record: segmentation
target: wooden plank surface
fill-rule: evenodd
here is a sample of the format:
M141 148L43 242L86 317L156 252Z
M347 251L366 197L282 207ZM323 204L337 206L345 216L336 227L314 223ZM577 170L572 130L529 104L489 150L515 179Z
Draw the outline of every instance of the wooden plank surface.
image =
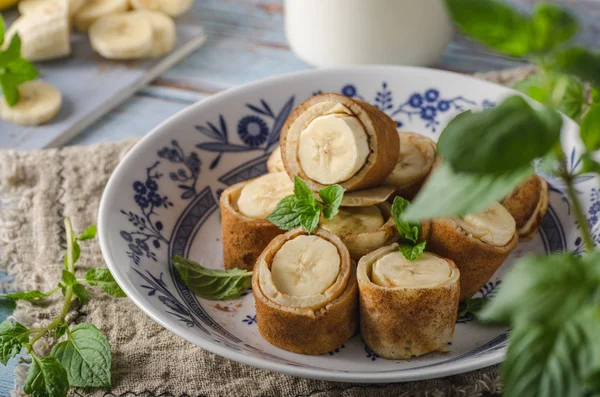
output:
M87 129L68 144L89 144L142 136L166 119L191 104L221 90L273 75L310 68L291 53L286 41L283 29L283 6L280 0L196 0L193 11L199 15L208 37L205 45L162 76ZM521 61L492 54L485 49L457 34L435 67L465 73L503 69L522 65ZM582 31L577 40L582 44L597 48L600 44L600 0L563 0L559 2L570 8L581 21ZM6 367L0 366L0 397L7 397L13 382L14 359ZM529 10L536 0L514 0L516 4L524 10Z

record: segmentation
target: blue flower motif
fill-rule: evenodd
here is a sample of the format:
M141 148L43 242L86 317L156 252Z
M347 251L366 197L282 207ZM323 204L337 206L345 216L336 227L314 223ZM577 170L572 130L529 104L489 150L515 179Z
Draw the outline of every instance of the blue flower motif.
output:
M437 112L435 107L431 106L425 106L427 107L423 107L421 111L420 116L423 120L427 120L432 121L435 119Z
M242 141L252 148L256 148L267 140L269 132L267 124L260 117L252 115L243 117L238 124L237 131Z
M246 316L242 321L248 325L252 325L252 324L256 323L256 315L253 316L247 315Z
M132 242L133 240L133 238L130 233L129 233L125 231L121 231L120 234L122 238L128 242Z
M437 109L441 112L445 112L449 110L450 108L450 102L446 100L442 100L438 102Z
M162 205L163 203L163 199L160 195L155 192L149 192L148 196L148 200L156 207L158 207Z
M426 101L431 102L435 102L439 97L439 91L435 89L430 89L425 92L425 97Z
M141 181L137 181L133 183L133 188L136 193L141 194L145 194L146 192L146 187Z
M342 89L342 94L349 97L353 97L356 95L357 91L355 86L351 84L346 84Z
M423 99L421 95L417 93L415 93L411 95L408 102L410 106L414 108L418 108L422 106L423 102Z
M158 185L154 179L149 178L149 179L146 180L146 186L149 190L154 192L158 190Z
M134 197L135 202L137 203L140 208L144 209L148 207L150 203L149 201L144 195L136 194Z
M127 245L129 249L134 255L141 256L144 254L144 250L143 252L136 244L132 243L131 243Z
M149 249L149 248L148 244L144 241L136 237L135 242L137 246L138 247L144 251L148 251Z

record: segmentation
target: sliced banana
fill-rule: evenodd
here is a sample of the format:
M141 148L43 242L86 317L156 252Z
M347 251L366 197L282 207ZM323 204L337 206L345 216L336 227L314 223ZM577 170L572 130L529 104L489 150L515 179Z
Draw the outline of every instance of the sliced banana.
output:
M165 54L169 52L174 48L176 41L176 30L174 21L168 16L160 12L144 10L133 11L144 18L146 18L150 21L152 28L152 48L150 54L153 57L157 57Z
M193 0L131 0L131 4L134 9L142 9L162 12L172 17L176 17L181 15L189 9L193 3Z
M52 12L27 14L17 18L6 32L6 39L3 47L8 46L13 36L18 33L21 40L21 56L30 61L43 61L61 58L70 55L71 51L70 38L70 30L69 19L65 9Z
M285 168L283 164L281 153L281 148L279 145L271 154L268 159L267 162L267 168L269 172L278 172L285 171Z
M321 237L301 235L285 243L278 251L273 258L271 269L272 279L274 284L278 291L291 296L306 297L323 293L333 284L339 273L341 260L335 245Z
M87 32L93 23L103 17L108 15L126 11L129 6L129 0L86 0L85 4L81 7L74 17L74 24L77 29L82 32Z
M354 116L343 114L331 114L317 117L309 123L299 136L298 159L303 170L309 178L325 185L342 182L350 178L363 167L370 152L367 134L359 120Z
M23 125L39 125L47 122L54 118L59 112L62 104L62 97L60 91L53 86L40 80L25 82L18 87L20 98L13 108L9 106L4 98L0 98L0 118L8 122Z
M39 13L50 14L59 12L68 13L69 7L69 0L23 0L19 2L18 6L19 14L24 15Z
M270 173L257 178L243 187L237 202L238 211L242 214L251 218L262 219L266 218L275 208L279 201L285 197L293 194L294 184L285 172Z
M486 210L479 213L467 215L453 220L466 232L472 236L488 244L495 246L503 246L510 242L516 231L516 224L514 219L506 209L500 203L494 203L491 207Z
M97 20L89 29L89 37L93 49L106 59L124 60L129 59L137 59L149 56L152 50L153 44L153 30L151 22L146 18L142 18L135 13L129 12L107 15Z
M371 275L371 281L376 284L385 287L421 287L432 286L443 282L449 279L452 273L452 269L447 261L435 255L426 252L414 260L410 261L404 257L402 253L396 250L381 257L373 265Z
M386 179L384 184L400 187L410 185L424 178L429 172L433 164L435 156L435 147L430 143L428 139L417 134L407 133L400 133L400 149L398 161L393 171Z
M381 210L375 206L364 207L340 208L339 213L331 219L321 218L321 227L326 230L340 237L350 234L366 233L378 230L385 223Z

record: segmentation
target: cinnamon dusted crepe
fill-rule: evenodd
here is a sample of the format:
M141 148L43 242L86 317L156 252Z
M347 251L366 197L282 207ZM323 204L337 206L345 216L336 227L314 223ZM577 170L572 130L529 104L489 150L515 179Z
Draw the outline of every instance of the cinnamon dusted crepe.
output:
M534 175L521 185L501 203L515 219L518 234L521 241L530 240L537 232L547 211L549 202L549 194L547 182L538 175Z
M273 239L257 260L252 279L252 286L256 304L258 330L269 343L286 350L303 354L322 354L336 349L355 333L358 327L358 315L356 274L347 249L339 238L320 228L314 234L309 235L301 229L294 229Z

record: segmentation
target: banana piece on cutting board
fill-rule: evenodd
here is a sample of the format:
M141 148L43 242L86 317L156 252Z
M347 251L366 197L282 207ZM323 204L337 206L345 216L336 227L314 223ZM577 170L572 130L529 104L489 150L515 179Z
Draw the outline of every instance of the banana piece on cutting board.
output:
M119 60L136 59L147 57L151 54L153 45L153 30L152 25L148 18L141 18L138 14L127 12L122 12L104 16L93 23L89 30L89 38L93 49L102 56L107 59Z
M30 61L43 61L56 59L70 55L71 51L70 38L70 25L66 0L63 0L62 7L57 0L56 6L41 9L37 12L33 12L23 15L15 20L6 33L4 48L8 46L13 36L18 33L21 40L21 53L22 57Z
M126 11L129 9L129 0L86 0L85 3L74 16L74 24L77 29L82 32L87 32L94 22L105 16Z
M18 5L19 14L24 15L43 12L42 13L52 12L56 10L63 9L64 6L67 6L69 16L74 16L85 3L87 0L21 0Z
M160 12L144 10L138 10L131 13L133 13L147 19L150 23L152 28L152 45L150 53L150 56L155 57L161 56L169 52L174 48L176 41L176 29L175 24L172 18L165 14Z
M47 122L53 118L59 113L62 103L62 96L59 90L47 83L40 80L36 80L23 83L18 87L20 98L13 108L9 106L4 98L0 98L0 118L8 122L23 125L39 125Z
M134 9L142 9L154 11L158 11L166 14L172 17L177 17L181 15L189 9L193 3L193 0L131 0L131 4Z

